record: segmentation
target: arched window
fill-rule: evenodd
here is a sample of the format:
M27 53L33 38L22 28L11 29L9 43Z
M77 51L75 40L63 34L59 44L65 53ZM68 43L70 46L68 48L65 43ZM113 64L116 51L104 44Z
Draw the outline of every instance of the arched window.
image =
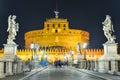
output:
M46 29L49 30L49 28Z
M57 31L59 30L55 30L55 33L59 32Z
M65 23L63 27L66 27Z
M47 27L49 27L49 24L47 24Z
M60 24L58 24L58 27L60 27Z
M53 24L53 28L55 28L55 24Z

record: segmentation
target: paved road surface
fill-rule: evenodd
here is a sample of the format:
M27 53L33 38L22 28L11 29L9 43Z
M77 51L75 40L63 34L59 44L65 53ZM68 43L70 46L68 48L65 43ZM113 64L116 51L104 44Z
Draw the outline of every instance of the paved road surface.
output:
M26 79L27 80L105 80L103 79L102 79L98 77L93 76L85 73L83 73L79 71L74 70L67 68L56 68L51 67L47 68L47 69L32 76Z

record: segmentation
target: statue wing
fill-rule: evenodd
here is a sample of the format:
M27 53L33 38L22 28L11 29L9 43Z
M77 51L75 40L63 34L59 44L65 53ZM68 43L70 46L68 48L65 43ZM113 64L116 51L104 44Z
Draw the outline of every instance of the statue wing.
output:
M111 28L114 33L113 23L111 27Z
M16 23L16 31L19 31L19 23Z
M8 26L7 33L10 29L11 25L11 14L8 18Z

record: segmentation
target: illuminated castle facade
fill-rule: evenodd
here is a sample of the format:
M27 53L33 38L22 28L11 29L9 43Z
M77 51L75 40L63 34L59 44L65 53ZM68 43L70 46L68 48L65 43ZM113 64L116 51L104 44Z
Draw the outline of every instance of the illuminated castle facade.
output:
M41 49L42 47L47 48L60 48L64 49L68 51L70 50L74 50L76 53L77 48L77 44L80 43L82 46L85 43L89 43L89 32L83 30L79 30L71 29L69 27L69 23L67 19L58 18L58 14L59 13L55 12L56 15L55 18L47 19L46 20L44 23L44 29L40 30L36 30L27 32L25 34L25 48L28 49L29 49L31 44L33 43L37 43L36 42L40 45Z

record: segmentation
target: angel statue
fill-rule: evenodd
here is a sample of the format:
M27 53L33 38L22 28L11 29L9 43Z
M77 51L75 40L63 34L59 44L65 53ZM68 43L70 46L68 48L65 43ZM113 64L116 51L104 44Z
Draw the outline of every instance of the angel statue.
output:
M20 24L16 23L15 18L16 20L16 16L14 15L12 16L11 14L8 18L8 27L7 32L9 32L8 39L7 40L7 44L17 44L12 40L15 40L15 36L16 36L19 29L19 25Z
M104 34L108 40L106 43L115 43L115 38L116 40L115 35L112 35L113 31L114 33L113 25L111 19L112 18L108 15L106 15L106 18L104 22L103 23L102 21Z

